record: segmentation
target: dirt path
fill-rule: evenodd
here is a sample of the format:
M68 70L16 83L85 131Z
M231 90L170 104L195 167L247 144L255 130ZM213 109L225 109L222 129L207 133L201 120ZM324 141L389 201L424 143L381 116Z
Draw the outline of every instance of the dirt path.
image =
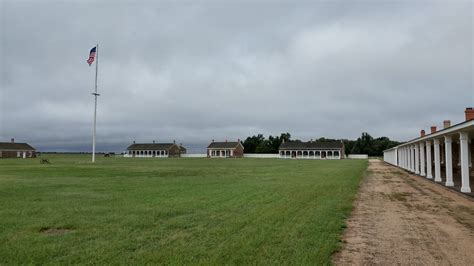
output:
M333 260L336 265L361 264L375 264L460 265L474 265L474 202L425 180L420 177L411 175L397 168L386 164L378 160L370 160L367 176L362 182L352 215L348 221L347 228L343 236L344 247L341 252L334 255Z

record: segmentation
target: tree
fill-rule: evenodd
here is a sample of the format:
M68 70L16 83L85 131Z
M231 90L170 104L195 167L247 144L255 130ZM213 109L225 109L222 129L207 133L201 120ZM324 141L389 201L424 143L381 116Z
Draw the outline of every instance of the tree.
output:
M283 141L289 141L291 137L291 133L281 133L280 137L270 135L267 140L261 133L256 136L249 137L243 142L245 153L278 153L279 147Z
M382 156L384 150L391 148L400 144L401 143L396 141L392 141L387 137L380 137L375 139L366 132L364 132L353 144L352 142L352 147L349 149L351 154L367 154L370 156ZM350 146L350 141L348 143Z
M247 137L247 139L243 142L244 150L247 153L255 153L257 149L258 146L262 144L265 139L262 134L258 134L257 136Z

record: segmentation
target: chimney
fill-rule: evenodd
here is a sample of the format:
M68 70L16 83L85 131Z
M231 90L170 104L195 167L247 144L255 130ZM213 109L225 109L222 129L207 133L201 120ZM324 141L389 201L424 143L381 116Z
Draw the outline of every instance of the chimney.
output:
M214 143L214 139L212 139L212 143Z
M420 136L423 137L426 135L425 132L426 131L422 129L420 132Z
M11 138L11 143L14 143L14 138Z
M449 120L444 120L443 123L443 129L449 128L451 125L451 121Z
M155 140L153 140L153 144L155 144Z
M436 126L432 126L430 127L431 133L431 134L436 132L437 130Z
M465 109L465 121L472 120L474 119L474 108L470 107L469 107Z
M239 138L238 140L239 144L241 142Z
M176 144L176 142L177 141L173 140L173 144Z

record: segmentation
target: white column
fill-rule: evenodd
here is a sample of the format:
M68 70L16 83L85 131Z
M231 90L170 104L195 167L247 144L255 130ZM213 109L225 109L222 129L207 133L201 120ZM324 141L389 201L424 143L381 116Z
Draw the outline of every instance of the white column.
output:
M407 147L409 146L405 147L406 161L406 169L409 170L410 170L410 163L409 159L410 159L409 147Z
M405 147L403 147L402 150L402 158L403 158L402 162L402 166L405 170L406 168L406 160L405 151Z
M446 181L445 185L448 186L454 186L453 180L453 176L452 157L452 140L451 136L445 136L445 161L446 177Z
M441 176L440 157L440 150L439 139L434 139L434 153L435 171L435 177L434 181L437 182L441 182Z
M425 176L429 179L431 179L433 178L432 173L432 165L431 148L431 141L429 140L427 141L426 142L426 159L427 167L426 165L427 171L427 176Z
M408 150L410 154L410 172L414 172L415 171L413 165L414 167L413 160L413 148L414 147L410 146L409 145Z
M405 169L407 168L406 163L407 158L406 157L406 147L403 147L403 168Z
M406 168L409 172L411 170L410 165L410 149L408 145L406 148L406 162L407 166L406 164Z
M421 142L420 144L419 142L420 159L420 175L422 176L426 176L425 167L425 147L423 142Z
M395 165L399 166L397 165L399 165L398 159L399 161L399 151L400 150L396 149L395 156Z
M404 155L403 154L403 146L400 150L400 167L403 168Z
M411 170L411 148L409 145L407 148L407 167L410 172Z
M462 181L461 192L465 193L469 193L471 192L469 176L469 153L468 155L469 146L468 133L466 132L460 132L460 141L461 159L460 157L461 163L461 177Z
M402 146L401 151L400 155L401 153L401 167L404 168L404 149Z
M419 165L420 165L419 150L419 146L417 142L414 146L415 148L414 147L415 159L415 174L420 174Z

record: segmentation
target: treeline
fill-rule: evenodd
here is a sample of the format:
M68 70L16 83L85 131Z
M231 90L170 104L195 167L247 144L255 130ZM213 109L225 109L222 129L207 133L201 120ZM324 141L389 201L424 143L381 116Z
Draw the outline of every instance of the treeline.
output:
M398 145L402 143L400 142L391 140L387 137L374 138L368 133L364 132L357 140L343 140L345 148L345 154L367 154L370 156L383 156L383 151Z
M373 138L370 134L365 132L356 140L342 139L345 147L345 154L367 154L370 156L383 156L383 150L385 150L400 144L400 142L390 140L388 137ZM246 153L278 153L278 150L283 140L287 141L301 141L297 139L291 140L291 133L283 133L279 136L274 136L270 135L267 139L261 134L248 137L242 142ZM320 138L316 138L315 141L325 142L338 141L341 140L331 139L322 137Z
M245 153L278 153L279 148L283 140L289 141L291 137L290 133L283 133L279 136L274 136L270 135L267 140L261 133L256 136L247 137L243 143Z

